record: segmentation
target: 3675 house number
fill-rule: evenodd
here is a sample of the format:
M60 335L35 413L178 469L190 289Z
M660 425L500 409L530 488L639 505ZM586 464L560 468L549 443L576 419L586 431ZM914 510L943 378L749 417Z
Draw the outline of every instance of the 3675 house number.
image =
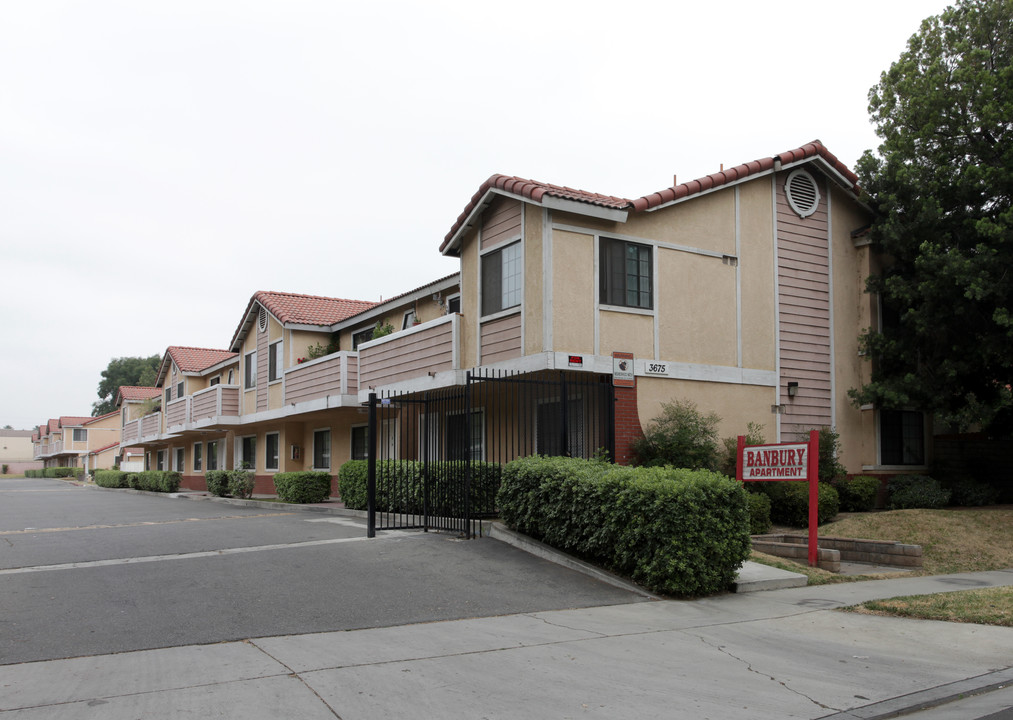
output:
M645 366L645 374L650 375L669 375L669 364L664 362L647 362Z

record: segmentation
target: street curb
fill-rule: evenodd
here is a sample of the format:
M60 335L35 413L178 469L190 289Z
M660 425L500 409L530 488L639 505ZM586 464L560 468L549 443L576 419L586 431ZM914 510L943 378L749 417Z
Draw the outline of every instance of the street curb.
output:
M638 585L583 561L559 551L545 544L515 532L498 522L491 522L488 536L492 539L508 544L521 550L559 565L576 571L605 583L652 600L662 600L663 598L650 592Z
M885 720L944 705L951 702L999 690L1013 685L1013 667L973 677L910 694L821 717L816 720Z

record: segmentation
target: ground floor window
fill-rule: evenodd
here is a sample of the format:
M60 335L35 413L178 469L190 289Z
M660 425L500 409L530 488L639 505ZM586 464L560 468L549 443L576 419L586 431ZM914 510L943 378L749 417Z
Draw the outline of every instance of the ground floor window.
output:
M241 457L238 467L244 469L256 469L256 436L248 436L242 438L241 445Z
M156 457L156 471L162 471L166 469L165 465L166 459L166 450L158 450Z
M351 428L351 459L356 460L366 460L368 455L368 426L363 425Z
M202 443L195 443L193 446L193 468L194 472L202 472Z
M484 411L472 411L470 415L471 421L470 434L467 422L470 414L464 413L448 415L446 419L447 460L462 460L481 461L484 457Z
M915 411L881 410L879 414L880 454L880 462L884 465L925 465L925 427L923 413Z
M218 440L208 441L207 446L207 470L217 470L219 465Z
M265 436L265 468L268 470L279 470L279 457L280 437L279 433L267 433Z
M330 429L322 429L314 431L313 436L313 468L316 470L330 470Z
M584 423L583 412L583 405L580 399L570 399L567 404L567 430L564 449L562 404L560 400L547 401L538 405L536 420L536 445L538 453L547 456L560 456L583 457L583 444L582 440Z
M175 470L181 473L185 471L185 449L181 447L175 449L175 465L174 470Z

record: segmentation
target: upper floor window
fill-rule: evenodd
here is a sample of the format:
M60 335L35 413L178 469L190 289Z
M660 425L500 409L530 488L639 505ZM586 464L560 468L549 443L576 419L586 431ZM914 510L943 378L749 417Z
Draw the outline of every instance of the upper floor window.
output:
M599 263L600 271L600 303L627 307L653 309L653 269L652 250L650 246L615 239L601 238Z
M185 382L181 381L177 383L176 390L176 399L184 397L184 383Z
M87 430L82 428L77 428L73 430L73 442L87 442Z
M373 339L373 328L371 327L364 330L359 331L353 334L352 339L353 350L357 350L358 346Z
M277 341L269 345L269 383L281 379L282 359L282 341Z
M216 386L217 385L221 383L221 376L220 375L214 377L210 379L209 386L210 387Z
M244 389L254 388L256 385L257 363L256 351L255 350L245 355L244 378Z
M520 241L482 256L482 315L490 315L521 304L523 280Z
M461 312L461 298L460 294L456 294L447 298L447 308L448 314L459 313Z

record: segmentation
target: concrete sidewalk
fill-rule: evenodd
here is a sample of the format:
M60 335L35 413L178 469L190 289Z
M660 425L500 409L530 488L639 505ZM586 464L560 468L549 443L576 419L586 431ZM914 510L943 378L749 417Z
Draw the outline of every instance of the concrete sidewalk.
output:
M0 667L0 708L5 719L100 718L109 720L190 716L260 718L353 719L407 716L425 718L667 718L684 719L883 718L896 716L899 709L941 705L943 701L1013 683L1013 629L878 617L839 612L832 609L874 598L1013 584L1013 570L948 576L910 578L726 595L694 601L662 601L342 632L268 638Z

